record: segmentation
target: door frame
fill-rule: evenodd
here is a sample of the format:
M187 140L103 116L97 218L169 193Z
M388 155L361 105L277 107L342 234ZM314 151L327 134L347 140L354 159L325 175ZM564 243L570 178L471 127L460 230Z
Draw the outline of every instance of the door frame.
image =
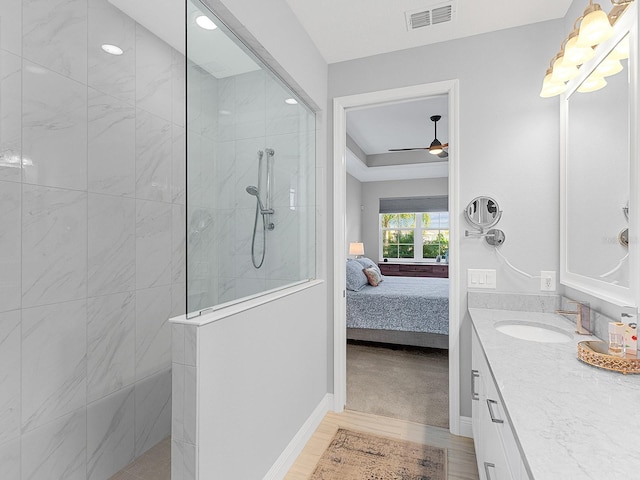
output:
M443 94L448 94L449 122L449 139L448 186L450 221L449 292L449 402L450 432L455 435L461 435L460 396L460 354L459 349L460 327L460 313L459 284L461 276L459 269L460 262L459 217L459 145L458 141L459 123L459 83L457 79L339 97L333 99L333 196L334 206L333 210L334 292L334 389L334 411L343 412L346 401L346 292L345 279L347 254L345 250L346 240L346 110L419 99Z

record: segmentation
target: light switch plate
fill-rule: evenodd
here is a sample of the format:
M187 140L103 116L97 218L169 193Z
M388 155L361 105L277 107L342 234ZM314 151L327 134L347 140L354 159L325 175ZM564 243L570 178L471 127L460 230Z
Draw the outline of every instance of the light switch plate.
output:
M468 269L467 274L467 278L468 280L467 284L468 288L483 289L496 289L496 270L492 269Z

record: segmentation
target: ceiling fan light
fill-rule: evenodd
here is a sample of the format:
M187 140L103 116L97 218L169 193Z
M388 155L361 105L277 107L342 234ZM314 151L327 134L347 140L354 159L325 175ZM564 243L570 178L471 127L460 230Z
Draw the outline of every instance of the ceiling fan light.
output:
M613 58L607 57L596 67L593 73L597 76L602 77L610 76L618 73L622 71L623 67L620 61Z
M436 139L434 139L429 148L429 153L433 155L437 155L443 152L444 150L440 141Z
M605 87L607 84L606 80L602 77L597 76L592 74L578 87L577 91L581 93L588 93L593 92Z
M574 78L578 75L579 72L577 67L574 65L569 65L564 63L562 54L558 54L553 62L552 73L552 80L556 82L556 83L565 82Z
M606 13L601 8L599 4L594 4L590 0L590 5L585 9L583 18L580 27L577 45L581 47L591 47L599 44L613 36L614 32L613 28Z
M595 56L595 51L590 47L580 47L577 45L578 39L578 31L574 30L569 36L569 38L565 46L564 55L562 61L564 65L571 65L575 66L583 64Z

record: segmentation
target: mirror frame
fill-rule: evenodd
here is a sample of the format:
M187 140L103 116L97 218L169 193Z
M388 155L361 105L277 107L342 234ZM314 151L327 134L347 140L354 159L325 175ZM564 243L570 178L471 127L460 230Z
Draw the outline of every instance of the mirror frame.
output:
M593 296L616 305L637 307L640 303L640 246L638 240L638 228L640 224L640 161L638 157L638 84L637 80L638 60L638 10L635 2L628 6L624 13L614 25L614 36L596 47L596 56L581 67L579 75L567 84L568 88L560 100L560 117L561 121L560 136L560 279L561 284ZM629 35L630 51L628 66L630 82L629 87L629 159L630 167L629 230L632 234L629 238L629 287L624 287L569 271L567 261L567 227L568 223L567 198L567 139L569 116L569 100L572 94L580 94L575 91L598 65L627 34Z

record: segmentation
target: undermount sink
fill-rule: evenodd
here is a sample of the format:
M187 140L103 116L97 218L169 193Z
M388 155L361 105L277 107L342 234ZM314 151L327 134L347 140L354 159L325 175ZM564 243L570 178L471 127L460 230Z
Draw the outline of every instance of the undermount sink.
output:
M508 320L495 323L495 328L500 332L519 339L543 343L564 343L572 340L572 336L567 332L552 326L535 322L520 320Z

